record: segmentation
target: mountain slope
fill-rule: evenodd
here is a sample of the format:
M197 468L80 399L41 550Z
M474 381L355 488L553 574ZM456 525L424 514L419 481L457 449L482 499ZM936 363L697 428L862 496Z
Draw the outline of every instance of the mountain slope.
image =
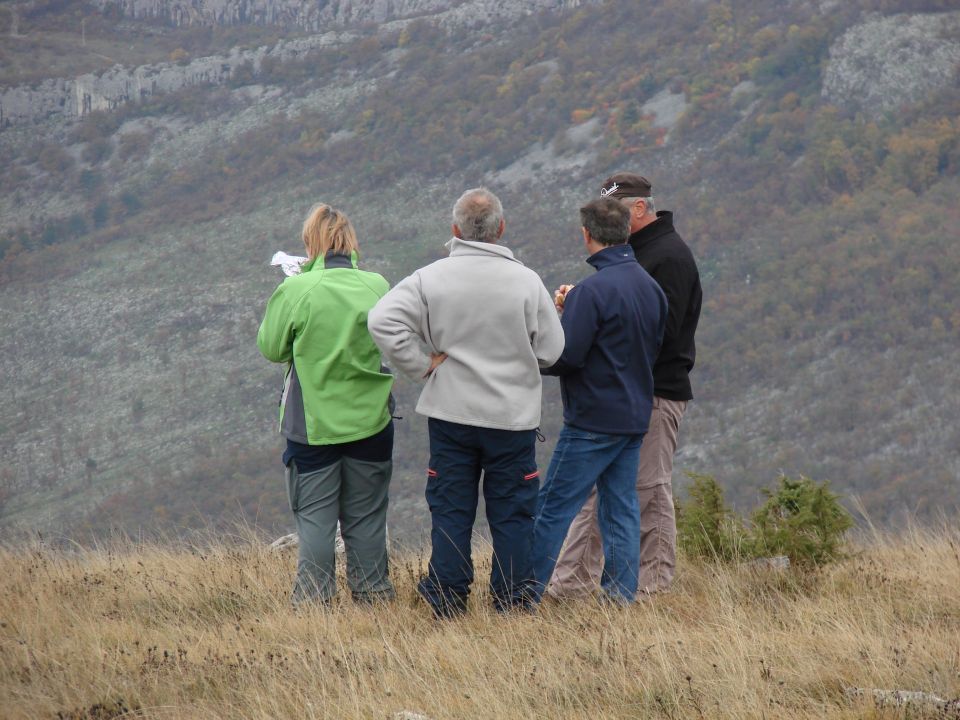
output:
M843 75L865 57L886 63L888 45L851 42L876 24L875 3L851 3L824 11L805 3L667 3L598 5L464 26L427 18L353 28L340 40L297 57L238 65L209 83L146 97L77 119L54 118L0 130L0 302L0 373L8 389L0 398L0 509L4 525L101 530L110 525L218 522L238 511L277 527L286 521L273 423L280 371L261 360L252 346L263 305L279 276L264 264L275 249L298 250L298 224L311 204L321 198L347 210L358 228L366 266L394 281L440 254L448 233L450 204L464 188L485 182L505 199L509 245L552 286L587 274L576 237L576 209L612 169L633 168L653 178L659 208L672 209L701 266L705 296L692 404L681 433L678 471L715 473L738 504L749 504L779 471L831 480L842 492L857 493L877 520L894 521L907 509L928 518L960 501L955 353L960 337L957 172L960 155L960 91L956 74L943 74L921 94L900 96L896 112L870 103L881 80ZM424 421L413 414L416 384L402 379L392 521L398 535L416 541L423 532ZM882 8L904 32L899 45L914 56L960 49L957 14L930 14L937 4L911 2ZM561 422L556 386L545 385L543 464ZM204 42L208 56L229 54L232 37L211 32ZM159 26L172 42L198 29ZM935 43L926 35L932 21L941 29Z

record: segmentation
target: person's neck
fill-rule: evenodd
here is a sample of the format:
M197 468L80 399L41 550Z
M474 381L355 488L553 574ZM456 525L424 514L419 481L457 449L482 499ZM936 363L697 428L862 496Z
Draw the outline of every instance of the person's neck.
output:
M648 226L657 220L657 215L654 213L647 213L636 221L631 227L631 235L639 231Z
M592 250L591 251L588 257L592 257L597 254L605 250L612 248L621 247L627 244L626 242L609 245L605 245L598 243L592 243L589 249Z

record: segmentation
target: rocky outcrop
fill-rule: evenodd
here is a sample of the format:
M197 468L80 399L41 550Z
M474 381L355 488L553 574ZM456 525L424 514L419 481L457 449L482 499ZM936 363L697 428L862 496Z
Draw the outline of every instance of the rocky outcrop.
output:
M822 95L829 102L838 106L879 116L903 105L919 101L929 94L954 82L960 63L960 12L882 16L874 16L851 28L836 41L830 51L830 60L825 73Z
M142 100L156 93L176 91L189 86L204 84L220 84L228 81L239 68L249 65L256 73L266 57L284 61L300 58L313 50L348 41L354 37L346 33L330 32L326 34L280 42L272 47L263 46L252 50L235 50L229 54L203 57L182 65L175 63L162 63L130 68L116 66L99 75L86 74L73 79L51 79L34 86L20 86L0 92L0 128L13 124L20 124L58 116L66 118L80 117L93 111L114 109L128 102Z
M176 26L201 26L250 24L296 26L318 31L328 5L325 0L213 0L103 0L93 0L93 4L103 9L117 8L127 17L134 19L158 19Z
M299 26L315 31L319 29L321 14L331 4L324 0L198 0L105 0L93 0L93 4L103 9L118 8L127 17L134 19L159 19L177 26L206 25L229 25L250 24Z
M293 25L315 31L323 27L363 22L383 23L386 31L397 31L416 18L425 18L442 27L475 27L520 17L544 10L557 10L597 3L601 0L405 0L187 0L91 0L103 9L117 5L125 15L135 19L161 18L177 25L206 25L251 23ZM200 84L219 84L228 81L240 67L250 63L257 72L264 57L273 57L282 61L299 57L315 49L355 39L353 35L331 31L324 34L282 42L271 48L266 47L195 59L187 64L161 63L131 69L117 66L101 74L88 74L72 79L51 79L34 86L20 86L0 91L0 128L55 117L80 117L92 111L114 109L128 102L141 100L157 92L169 92Z
M663 138L664 142L668 142L670 135L690 105L684 92L674 93L669 87L663 89L644 103L641 109L644 114L652 116L653 120L653 127L667 131Z
M509 16L549 9L559 9L587 4L581 0L93 0L94 4L104 9L116 7L126 16L135 19L160 19L174 25L226 25L253 24L298 27L314 32L336 25L356 23L380 23L391 20L449 13L474 17Z

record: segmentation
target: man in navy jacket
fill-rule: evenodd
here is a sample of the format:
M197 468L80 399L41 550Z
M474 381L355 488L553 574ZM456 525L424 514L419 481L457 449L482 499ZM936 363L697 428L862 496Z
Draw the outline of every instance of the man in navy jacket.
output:
M564 422L537 505L533 545L536 601L549 581L570 524L596 485L598 496L598 513L605 558L601 589L610 600L626 603L633 601L638 587L640 519L635 485L641 444L648 427L654 392L652 368L657 357L667 318L666 295L638 263L629 244L630 212L619 200L601 197L580 209L583 236L589 264L598 271L568 292L563 300L564 351L557 363L543 373L559 375L564 409Z
M668 589L672 583L676 559L676 528L672 486L672 470L681 421L688 403L693 397L689 375L695 363L695 335L702 304L702 293L699 273L692 252L674 229L672 212L655 211L650 180L637 174L622 172L609 177L602 185L600 195L622 202L631 212L630 244L638 262L660 286L668 300L668 315L660 352L653 368L654 399L649 428L641 448L637 487L641 518L640 564L640 591L650 594ZM600 580L603 563L603 548L596 516L596 497L593 493L573 522L547 591L553 598L574 597L592 593Z

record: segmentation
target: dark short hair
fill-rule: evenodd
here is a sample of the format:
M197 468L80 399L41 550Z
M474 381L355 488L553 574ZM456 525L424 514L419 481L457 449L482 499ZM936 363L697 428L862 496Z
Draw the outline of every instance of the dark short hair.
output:
M623 244L628 240L630 232L630 210L622 203L612 198L601 198L592 201L580 209L581 225L586 229L593 240L604 245L612 245Z

